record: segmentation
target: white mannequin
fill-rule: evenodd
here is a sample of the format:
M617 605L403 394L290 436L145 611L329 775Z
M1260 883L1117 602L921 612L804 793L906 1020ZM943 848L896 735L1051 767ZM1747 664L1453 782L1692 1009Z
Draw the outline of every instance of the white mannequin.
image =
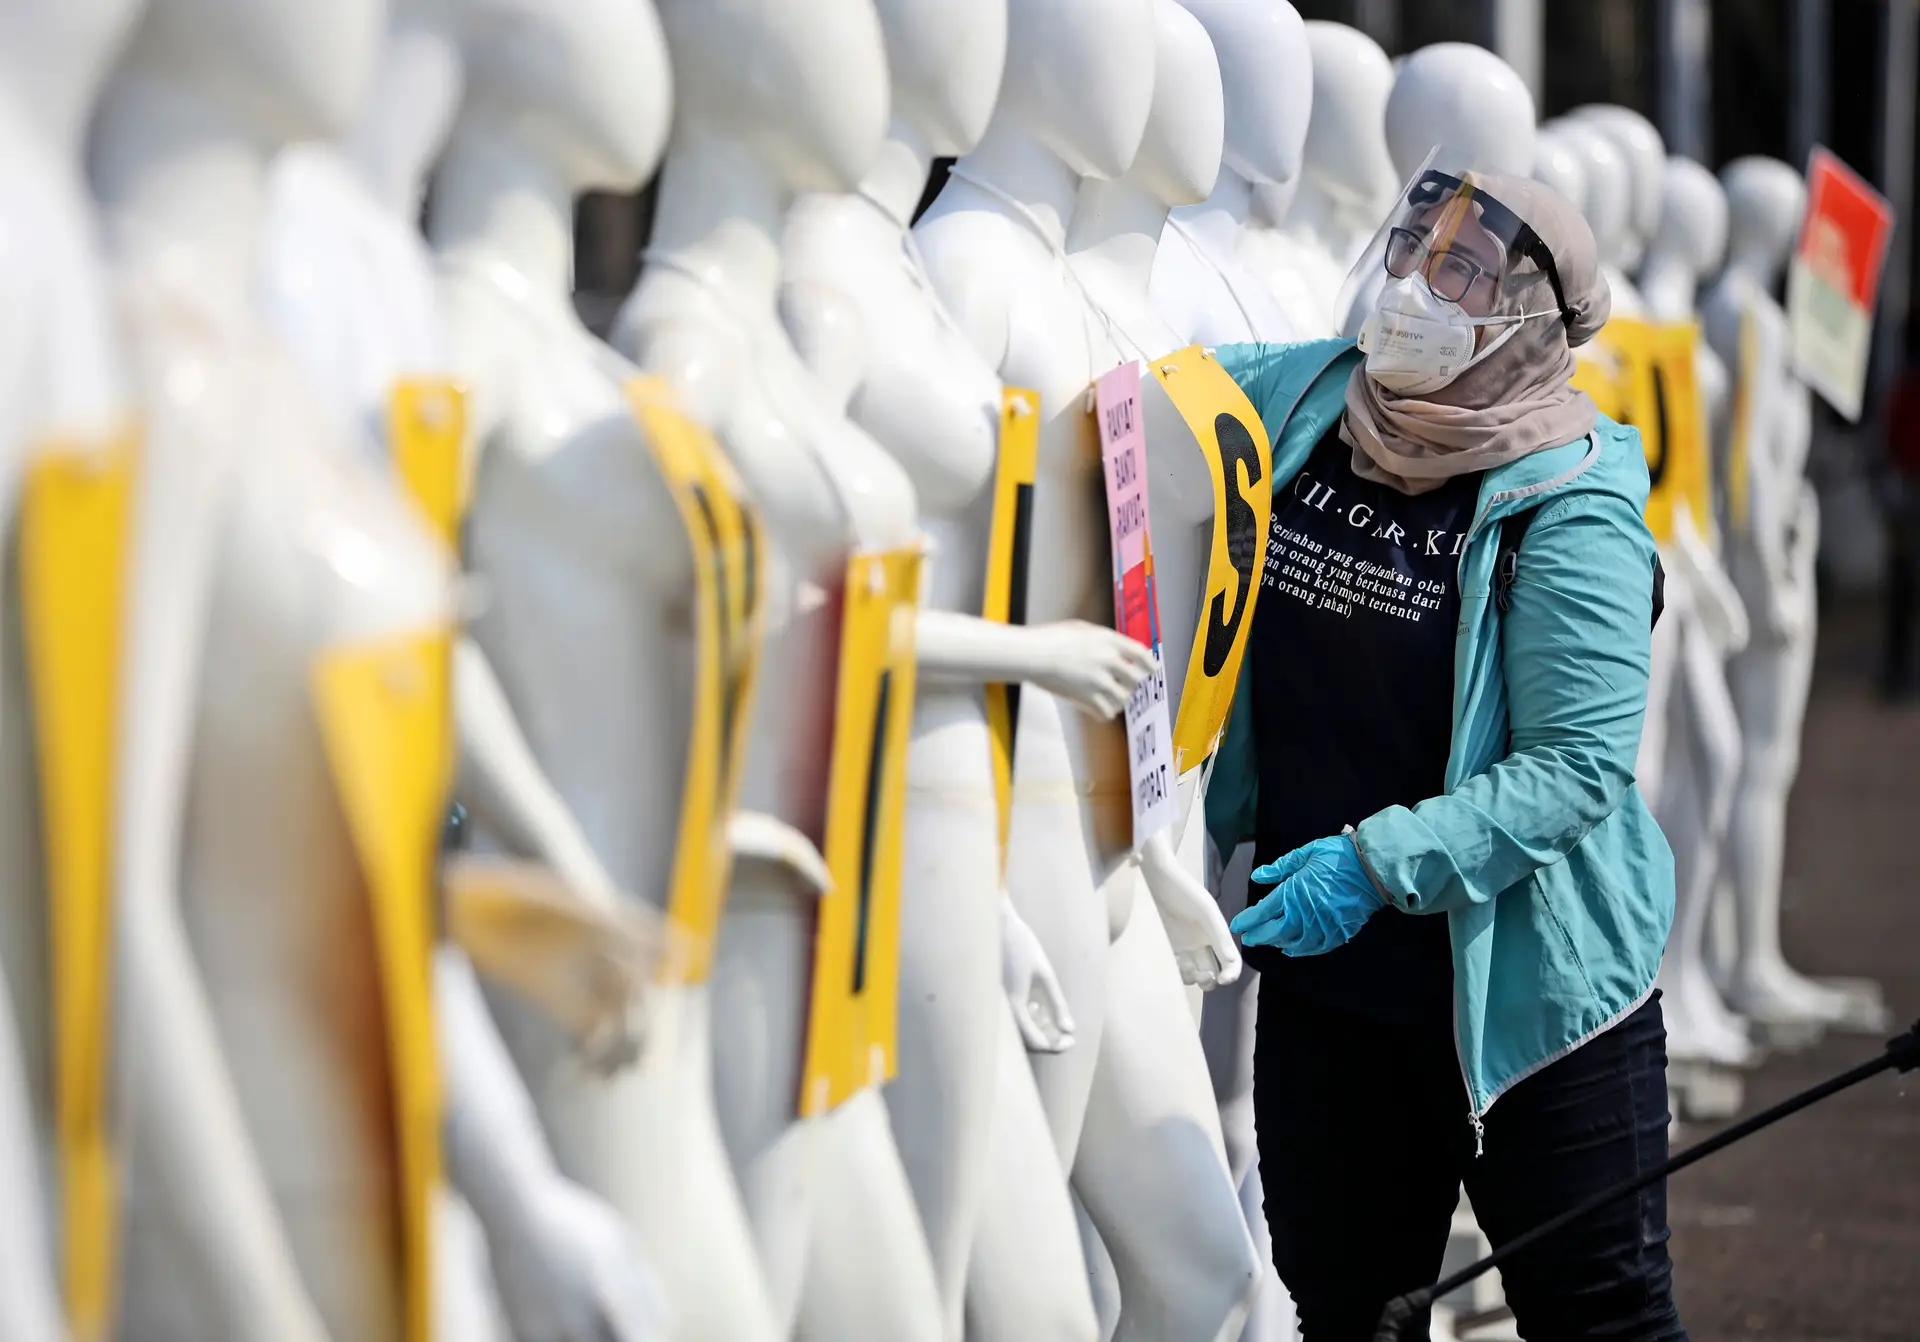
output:
M1560 133L1556 123L1540 126L1536 139L1535 158L1531 175L1557 191L1584 214L1586 210L1586 176L1582 161Z
M1661 973L1671 1058L1677 1063L1743 1064L1753 1059L1743 1022L1726 1010L1707 973L1703 946L1740 763L1739 724L1726 688L1725 661L1746 640L1746 614L1720 564L1711 527L1699 525L1689 508L1675 507L1673 537L1661 548L1669 595L1658 659L1671 664L1661 678L1666 703L1649 709L1661 719L1653 735L1655 771L1641 785L1660 817L1676 856L1677 912ZM1717 270L1726 252L1726 197L1711 173L1693 161L1677 157L1662 165L1662 216L1645 252L1642 287L1651 317L1678 323L1696 319L1695 298L1701 278ZM1708 428L1724 419L1725 367L1703 342L1695 356ZM1675 1082L1684 1093L1688 1077L1676 1069ZM1670 758L1676 762L1670 774L1663 767Z
M1117 1337L1206 1337L1237 1332L1253 1282L1251 1250L1214 1148L1202 1155L1203 1132L1181 1123L1142 1126L1171 1107L1202 1116L1210 1110L1191 1026L1157 932L1165 918L1176 927L1203 925L1187 908L1220 918L1200 883L1179 868L1166 834L1143 844L1141 871L1126 859L1128 801L1117 741L1030 689L1022 698L1009 874L1011 893L1050 949L1080 1024L1079 1047L1062 1057L1034 1060L1064 1160L1072 1160L1077 1191L1113 1260L1126 1300ZM1039 390L1043 417L1030 614L1101 616L1107 603L1102 572L1083 558L1104 549L1104 520L1090 506L1098 488L1086 399L1090 379L1134 350L1088 299L1063 254L1079 179L1118 176L1137 155L1150 108L1156 27L1151 6L1102 7L1083 0L1015 0L1010 13L1010 58L999 105L980 147L963 159L915 232L933 278L974 342L1012 382ZM1192 946L1218 956L1223 978L1239 969L1232 947L1204 938ZM1193 1095L1140 1094L1143 1076ZM1143 873L1154 902L1135 904L1135 883ZM1108 916L1089 925L1078 920L1101 907ZM1079 776L1071 793L1058 784Z
M40 779L27 670L20 578L18 501L27 471L63 450L81 457L113 448L130 427L130 391L115 338L95 217L79 170L83 131L109 61L131 25L136 9L128 0L29 0L0 12L0 180L0 236L8 240L0 270L0 309L9 314L0 341L0 525L8 560L0 588L0 1335L28 1342L56 1342L69 1334L56 1269L72 1272L50 1231L66 1221L57 1130L53 994L57 972L48 965L49 876L42 859Z
M670 77L658 19L642 0L524 4L471 0L465 28L466 95L435 185L430 231L443 271L441 295L455 361L472 390L473 481L467 553L494 597L473 628L543 770L579 825L612 887L664 904L681 800L692 649L684 596L694 582L689 548L657 541L686 533L622 392L635 370L585 331L571 307L572 203L583 189L635 189L658 160L668 125ZM672 1336L766 1339L777 1335L718 1128L710 1079L709 989L698 968L654 989L647 1048L638 1067L607 1076L583 1064L556 1033L513 1002L493 998L505 1037L530 1087L562 1168L624 1213L660 1274L673 1316ZM491 815L479 815L482 842L520 846L526 841ZM523 58L530 39L551 57L536 64Z
M1493 52L1467 43L1446 42L1423 47L1399 60L1385 112L1386 138L1397 184L1406 182L1434 148L1443 144L1487 169L1521 175L1530 174L1535 160L1536 114L1531 93L1519 75ZM1372 310L1385 277L1383 269L1361 278L1344 313L1335 314L1342 334L1353 337Z
M1002 991L1002 929L1013 943L1032 938L1003 894L982 682L1030 680L1110 718L1150 661L1143 648L1110 629L1075 621L1019 628L980 621L987 538L982 500L991 488L1001 386L934 295L906 229L934 156L971 150L992 111L1006 52L1006 6L958 0L885 0L878 6L888 50L894 109L881 158L854 194L803 196L787 218L783 310L803 356L817 367L828 362L829 327L838 302L856 306L864 334L848 411L912 476L933 550L928 603L919 620L919 683L906 815L901 1072L886 1089L888 1109L935 1259L951 1338L962 1326L981 1338L1081 1337L1093 1322L1073 1215L1021 1043L1051 1049L1022 984L1011 1003ZM983 1203L1000 1213L983 1221Z
M1551 123L1556 136L1578 157L1586 183L1582 209L1594 237L1602 272L1608 281L1615 316L1639 316L1645 312L1644 302L1625 272L1625 264L1643 244L1635 233L1634 175L1619 142L1597 122L1567 117Z
M764 0L721 6L678 0L662 8L676 70L675 139L662 177L649 266L618 319L616 340L682 391L690 413L713 428L764 513L768 544L769 667L754 708L744 788L747 798L803 831L822 799L811 779L820 767L823 697L802 694L837 659L824 595L839 587L852 553L917 547L923 541L908 475L843 414L849 378L816 379L799 360L777 314L781 232L793 196L807 189L850 191L873 165L886 127L885 45L871 4L850 0L794 8ZM937 1282L878 1086L868 1086L820 1116L795 1118L808 1016L814 895L780 871L758 864L736 873L716 970L718 1096L727 1150L744 1189L778 1319L810 1338L933 1338L943 1331ZM842 370L837 340L825 361Z
M141 476L126 694L119 884L127 943L129 1035L123 1042L139 1115L129 1170L122 1335L131 1338L414 1338L448 1284L430 1282L428 1213L433 1134L388 1119L433 1059L425 945L408 978L381 972L376 941L397 931L384 909L429 897L423 885L386 888L352 830L410 814L417 824L387 837L429 858L440 804L429 762L416 792L369 798L335 768L326 732L343 726L316 679L355 665L378 677L389 708L432 724L432 664L370 647L428 649L445 638L452 613L450 572L437 543L396 496L350 453L255 315L252 277L269 151L287 137L339 134L371 74L382 14L379 4L205 3L155 0L98 118L92 156L151 424ZM413 1037L397 1035L382 1006L411 1000ZM388 777L358 778L385 792Z
M447 0L397 0L373 91L343 149L316 141L283 149L274 164L262 271L266 312L318 389L361 430L361 444L386 471L397 472L387 437L389 411L400 379L449 377L431 257L415 226L427 169L449 132L461 92L456 7ZM602 1202L557 1173L522 1082L506 1056L466 956L447 945L439 951L436 985L448 1076L448 1170L453 1183L480 1214L505 1308L517 1335L588 1339L652 1334L647 1277L626 1225ZM526 846L591 896L611 901L616 891L573 817L537 768L479 648L467 642L456 661L455 707L475 811L496 828L533 837Z
M1804 472L1812 427L1808 390L1792 373L1783 312L1771 295L1794 242L1804 208L1805 187L1797 171L1776 160L1754 157L1737 160L1721 171L1730 209L1728 267L1701 303L1707 337L1732 371L1736 396L1746 400L1747 440L1730 444L1730 473L1745 472L1746 509L1730 516L1727 532L1728 567L1754 621L1754 638L1727 669L1745 748L1728 852L1739 944L1728 993L1729 1003L1777 1038L1804 1034L1809 1027L1845 1023L1876 1029L1882 1010L1872 984L1819 984L1792 971L1780 953L1779 918L1786 803L1798 765L1799 740L1813 657L1815 610L1813 567L1818 525L1817 501ZM1742 358L1742 327L1752 329L1752 359Z
M1586 104L1568 114L1568 119L1594 125L1610 137L1626 163L1629 180L1628 244L1619 265L1630 273L1639 271L1647 250L1661 225L1663 214L1663 183L1669 159L1661 135L1650 120L1634 110L1618 104Z
M1155 264L1152 291L1154 305L1182 340L1213 344L1252 339L1290 339L1312 316L1295 312L1310 291L1290 275L1270 276L1285 268L1262 249L1261 229L1249 218L1256 186L1290 187L1299 179L1311 98L1311 62L1301 18L1286 0L1180 0L1213 40L1226 102L1226 140L1222 165L1207 200L1173 209Z
M1296 246L1300 264L1312 273L1321 311L1328 314L1318 329L1330 329L1339 294L1351 267L1376 234L1398 181L1385 139L1385 111L1394 81L1393 67L1379 45L1355 27L1313 20L1305 26L1313 60L1313 108L1307 136L1303 179L1286 217L1283 235Z

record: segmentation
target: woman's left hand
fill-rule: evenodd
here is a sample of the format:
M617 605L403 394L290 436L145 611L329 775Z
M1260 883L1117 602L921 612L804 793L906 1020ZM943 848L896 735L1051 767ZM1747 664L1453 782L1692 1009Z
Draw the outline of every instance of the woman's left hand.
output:
M1365 870L1352 838L1342 835L1315 840L1252 872L1251 881L1276 886L1268 895L1235 916L1231 929L1249 946L1275 946L1288 956L1320 955L1346 943L1385 902Z

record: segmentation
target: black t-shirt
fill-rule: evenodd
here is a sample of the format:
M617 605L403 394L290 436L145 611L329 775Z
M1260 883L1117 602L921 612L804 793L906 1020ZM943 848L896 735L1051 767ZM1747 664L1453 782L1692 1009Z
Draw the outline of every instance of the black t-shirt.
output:
M1456 572L1477 503L1480 475L1474 472L1412 497L1356 476L1336 423L1297 476L1276 498L1250 652L1258 775L1257 862L1269 862L1303 844L1340 832L1392 804L1411 805L1442 792L1451 740L1454 648L1460 609ZM1451 964L1445 916L1411 915L1387 907L1374 915L1349 943L1322 956L1288 958L1274 948L1248 947L1248 962L1265 976L1261 991L1299 994L1379 1019L1417 1023L1450 1022ZM1254 885L1250 902L1270 888Z

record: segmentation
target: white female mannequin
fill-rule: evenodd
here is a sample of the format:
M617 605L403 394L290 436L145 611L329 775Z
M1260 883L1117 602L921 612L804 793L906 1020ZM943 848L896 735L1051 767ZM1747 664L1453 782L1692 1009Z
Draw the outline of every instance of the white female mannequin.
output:
M1664 209L1663 183L1669 159L1661 135L1651 121L1631 108L1616 104L1586 104L1569 113L1567 119L1594 125L1606 134L1620 152L1626 164L1629 179L1628 240L1620 266L1630 273L1638 272L1661 225Z
M1536 114L1531 92L1514 69L1489 50L1471 44L1448 42L1422 48L1399 60L1384 116L1387 142L1397 184L1407 181L1436 146L1445 145L1490 170L1526 175L1535 161ZM1385 277L1383 270L1361 278L1345 312L1336 314L1342 334L1353 338L1371 311Z
M800 10L768 0L717 5L680 0L662 7L676 72L675 137L660 184L649 266L617 320L616 341L681 390L690 413L713 429L764 512L768 545L768 667L753 711L744 796L799 829L814 826L824 698L805 694L835 663L827 594L839 588L850 554L921 545L912 484L898 465L843 415L846 378L835 378L839 401L802 365L778 319L779 242L788 206L801 190L850 191L873 164L886 126L885 48L874 11L866 0L834 0ZM785 872L759 863L736 873L716 964L716 1075L725 1144L744 1191L780 1325L817 1338L938 1338L942 1330L937 1281L877 1084L865 1087L824 1114L798 1119L814 936L814 893Z
M1634 176L1619 142L1596 122L1565 117L1551 124L1557 136L1579 159L1587 187L1581 206L1594 237L1602 272L1608 281L1615 316L1643 316L1645 305L1623 266L1641 245L1635 232Z
M1657 735L1664 738L1656 772L1641 781L1675 852L1677 899L1675 923L1661 971L1670 1055L1676 1064L1715 1063L1733 1067L1752 1060L1744 1024L1727 1011L1709 977L1704 952L1708 916L1718 878L1740 758L1739 726L1726 685L1725 662L1746 639L1746 613L1720 565L1712 529L1698 526L1690 508L1675 506L1673 535L1662 548L1673 627L1662 654L1676 659ZM1662 213L1646 253L1641 279L1650 316L1662 321L1682 322L1696 319L1695 297L1701 278L1717 270L1726 251L1725 195L1709 171L1690 160L1675 158L1663 168ZM1709 429L1725 415L1725 373L1716 355L1704 343L1697 351L1702 407ZM1680 1066L1672 1078L1693 1117L1702 1117L1687 1067Z
M124 1043L138 1115L129 1171L122 1336L133 1338L419 1338L430 1313L432 1128L390 1121L432 1102L428 947L398 942L393 910L428 898L422 886L383 882L369 832L424 873L442 800L432 766L437 662L451 616L450 572L436 541L347 448L255 315L252 281L268 151L285 137L339 134L374 64L381 6L155 0L97 121L92 156L151 425L141 470L125 700L119 883L127 949L129 1034ZM355 773L341 743L397 752L409 719L415 723L419 787L397 790L405 770ZM376 677L372 720L345 713L327 688L344 675Z
M48 965L50 877L39 827L44 813L36 758L48 745L35 739L26 663L17 505L28 470L64 455L108 454L130 427L129 389L115 336L95 220L79 167L84 127L109 61L130 27L136 8L126 0L29 0L0 12L0 180L0 236L8 239L0 265L0 309L9 314L0 341L0 537L8 560L0 584L0 1335L28 1342L59 1342L81 1318L64 1318L54 1265L70 1281L73 1268L48 1232L67 1218L46 1216L49 1205L61 1207L63 1161L57 1147L55 975Z
M1312 274L1320 311L1328 315L1320 327L1330 332L1333 311L1349 270L1376 233L1397 181L1385 138L1385 110L1395 79L1390 61L1377 43L1354 27L1313 20L1305 25L1313 62L1313 100L1301 184L1287 214L1283 234L1296 246L1301 264Z
M1075 621L1014 628L980 620L987 540L985 502L993 486L1000 383L947 314L921 267L907 228L935 155L964 153L976 144L992 111L1005 61L1005 0L882 0L878 7L888 51L894 111L879 161L853 194L803 196L786 221L783 312L804 358L825 364L835 302L854 305L863 331L848 411L911 476L932 547L931 577L918 635L919 672L904 843L900 1072L886 1090L887 1107L939 1274L947 1331L987 1338L1076 1338L1092 1332L1093 1319L1073 1216L1014 1018L1034 1046L1050 1049L1021 981L1010 1003L1001 988L1002 927L1021 942L1032 937L1002 893L996 806L982 683L1031 681L1109 718L1152 663L1144 649L1110 629ZM983 1201L1001 1213L982 1223Z
M1251 219L1253 193L1257 186L1290 187L1298 178L1311 101L1311 66L1302 20L1287 0L1180 0L1204 27L1215 48L1226 105L1224 159L1207 200L1173 209L1154 265L1153 304L1182 340L1213 344L1252 339L1291 339L1299 329L1302 290ZM1269 272L1281 272L1278 284Z
M464 32L467 93L436 183L429 231L442 266L441 297L455 362L471 388L474 466L467 553L494 596L473 627L538 760L615 888L664 905L679 817L693 651L685 604L694 583L690 548L657 542L685 532L622 392L635 371L581 327L571 305L572 201L584 189L634 190L657 162L667 129L670 78L659 22L643 0L527 4L471 0ZM495 1012L565 1171L608 1200L636 1231L667 1292L675 1337L776 1337L744 1215L719 1138L710 1079L709 989L689 974L653 993L648 1046L638 1067L605 1076L573 1056L567 1042L516 1004L495 997ZM480 841L501 846L517 837L483 814ZM530 41L551 59L526 61Z
M1811 432L1811 407L1807 389L1792 373L1783 311L1771 296L1797 235L1806 193L1798 172L1776 160L1754 157L1737 160L1721 171L1729 206L1729 252L1726 270L1701 303L1707 337L1733 372L1734 396L1745 403L1745 441L1730 442L1729 476L1744 476L1744 508L1732 507L1727 530L1728 569L1754 620L1753 639L1727 669L1745 747L1728 851L1739 946L1727 991L1730 1004L1784 1043L1830 1023L1876 1028L1883 1011L1872 984L1820 984L1791 970L1780 951L1779 922L1786 805L1798 764L1799 740L1813 657L1815 614L1813 567L1818 525L1817 500L1804 472ZM1751 331L1751 354L1743 357L1743 336Z
M288 147L275 160L262 268L265 311L315 386L359 431L359 444L400 488L399 447L388 439L389 414L403 379L448 380L449 372L430 255L415 226L427 169L445 141L461 96L456 7L450 0L397 0L373 88L343 149L318 141ZM507 1315L516 1335L574 1339L635 1338L652 1333L649 1281L627 1227L607 1205L557 1173L521 1078L511 1067L465 955L448 945L437 953L436 989L448 1086L448 1170L453 1184L480 1215ZM616 891L575 820L537 767L479 647L467 641L456 659L455 714L473 809L494 831L531 838L520 843L593 897L612 902Z
M1135 917L1136 867L1126 858L1127 796L1117 740L1079 718L1061 714L1051 696L1030 691L1022 697L1009 873L1012 896L1047 944L1080 1024L1079 1047L1067 1055L1034 1060L1062 1156L1074 1164L1075 1184L1125 1283L1137 1282L1117 1335L1207 1337L1238 1326L1253 1279L1245 1231L1203 1132L1182 1124L1149 1133L1127 1083L1138 1069L1165 1079L1181 1076L1178 1049L1198 1050L1179 998L1150 997L1153 1019L1144 1030L1133 1013L1111 1014L1110 974L1143 995L1165 970L1164 951L1140 956L1122 933L1151 934L1161 919ZM999 105L982 144L963 160L915 232L933 278L975 344L1010 381L1039 390L1043 417L1030 612L1037 616L1102 616L1106 596L1099 569L1086 560L1104 549L1086 397L1090 379L1127 355L1063 258L1066 229L1080 178L1119 176L1139 149L1149 109L1155 28L1151 6L1106 7L1083 0L1016 0L1011 9L1010 58ZM1180 871L1164 834L1146 844L1145 873L1160 917L1198 928L1189 910L1197 896L1219 918L1198 882ZM1116 1128L1135 1154L1128 1188L1113 1178ZM1237 969L1237 955L1202 938L1191 948L1220 956L1223 976ZM1225 1216L1207 1192L1211 1185L1228 1194Z

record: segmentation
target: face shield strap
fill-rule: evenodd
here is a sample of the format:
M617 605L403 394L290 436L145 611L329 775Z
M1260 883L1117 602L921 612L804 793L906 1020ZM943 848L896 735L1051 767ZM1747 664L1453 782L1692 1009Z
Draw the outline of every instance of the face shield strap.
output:
M1552 289L1563 325L1570 331L1574 323L1575 315L1567 303L1555 261L1549 247L1530 227L1522 225L1523 233L1515 242L1523 247L1519 254L1534 261L1546 277Z

